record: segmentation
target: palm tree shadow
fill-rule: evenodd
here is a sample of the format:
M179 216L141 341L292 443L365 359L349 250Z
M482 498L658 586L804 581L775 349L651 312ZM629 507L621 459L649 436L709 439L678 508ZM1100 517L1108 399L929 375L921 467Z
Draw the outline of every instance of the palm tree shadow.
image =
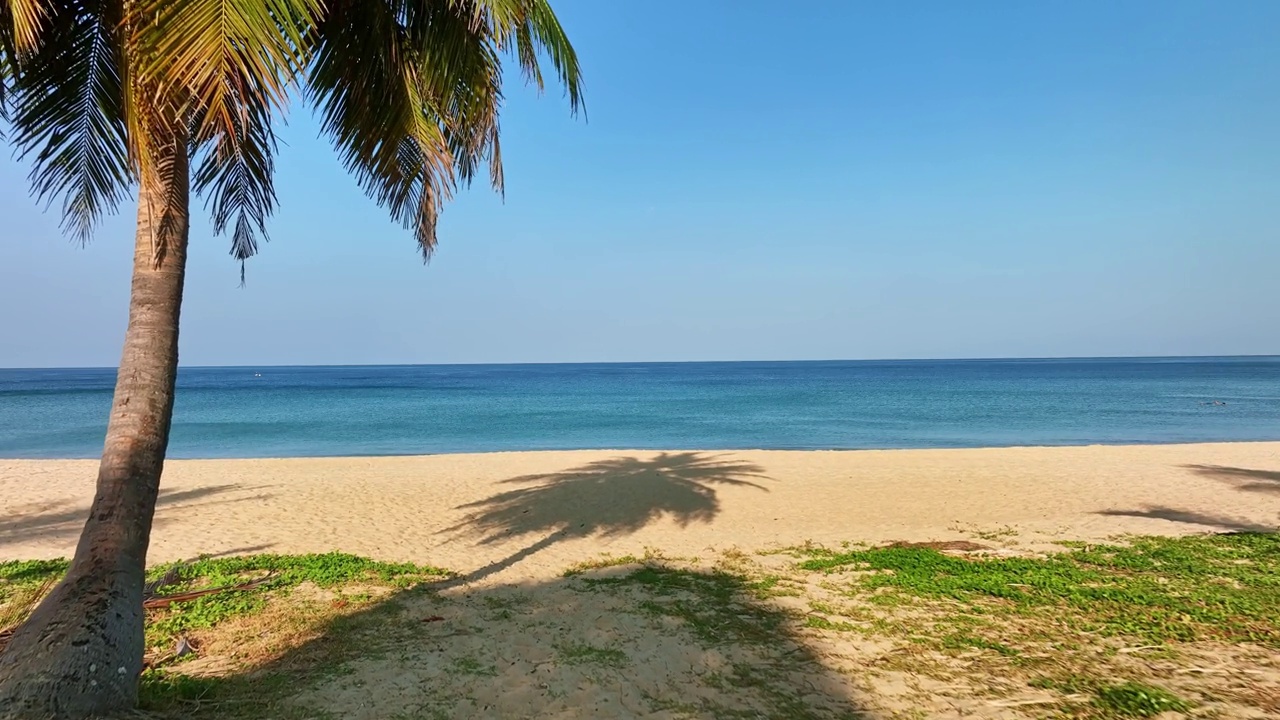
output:
M748 487L767 492L767 488L755 480L767 480L762 467L753 463L696 452L663 452L649 459L619 456L559 472L519 476L498 482L499 486L518 486L457 508L466 512L464 520L440 532L476 539L479 545L491 545L528 535L542 535L541 539L506 558L481 569L464 578L467 582L491 575L561 540L595 536L611 538L629 535L662 518L669 518L681 527L709 522L721 511L716 487Z
M1200 526L1220 532L1236 532L1269 533L1275 532L1277 528L1264 525L1242 518L1189 511L1159 506L1149 506L1139 510L1106 510L1095 513L1104 516L1156 519L1177 523Z
M1219 480L1230 484L1240 491L1280 494L1280 471L1272 471L1217 465L1189 464L1182 466L1196 474Z
M360 610L312 622L308 612L287 630L267 628L253 634L251 645L268 638L271 649L260 661L234 661L235 671L211 673L197 666L224 668L226 659L214 656L172 666L143 680L142 707L154 718L224 717L217 708L237 707L236 717L277 717L281 711L340 717L516 717L554 717L567 718L669 716L701 718L760 717L818 720L876 720L853 676L830 665L789 611L758 595L749 577L718 569L704 571L653 563L626 574L604 571L459 593L443 592L448 584L428 583L390 593Z
M1100 515L1156 519L1188 525L1195 525L1221 532L1249 532L1272 533L1277 531L1277 527L1265 525L1245 518L1159 506L1147 506L1141 509L1123 510L1105 510L1094 513ZM1280 494L1280 472L1228 466L1200 464L1186 464L1181 467L1195 474L1223 482L1237 491L1274 494Z
M77 505L65 500L16 506L11 508L7 517L0 518L0 548L26 542L38 538L60 543L71 543L78 537L89 513L89 505ZM261 490L261 487L247 487L235 484L205 486L187 490L176 490L161 488L157 501L157 511L168 506L190 505L207 506L267 498L265 493L221 499L209 499L232 491ZM166 521L163 516L158 516L155 521L156 527L164 525Z

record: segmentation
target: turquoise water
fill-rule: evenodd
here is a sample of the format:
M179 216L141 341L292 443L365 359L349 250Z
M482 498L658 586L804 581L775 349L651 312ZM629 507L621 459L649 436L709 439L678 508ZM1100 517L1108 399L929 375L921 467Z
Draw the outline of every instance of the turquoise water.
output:
M183 368L170 449L171 457L245 457L403 454L544 449L613 448L717 449L738 448L895 448L1280 440L1280 357L1063 360L682 363L348 367ZM100 452L115 374L110 369L0 370L0 457L89 458Z

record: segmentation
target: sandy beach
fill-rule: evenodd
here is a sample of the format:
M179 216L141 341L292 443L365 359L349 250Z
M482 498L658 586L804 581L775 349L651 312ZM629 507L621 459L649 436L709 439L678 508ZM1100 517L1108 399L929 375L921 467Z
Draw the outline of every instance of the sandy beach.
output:
M710 451L688 452L614 451L533 452L397 457L169 461L166 468L150 553L152 563L212 554L345 551L381 559L428 563L470 575L474 581L513 582L556 576L569 565L603 555L640 554L648 547L681 556L736 547L750 551L815 542L961 539L1000 533L1028 550L1046 547L1059 540L1100 540L1120 534L1170 534L1274 528L1280 521L1280 442L1189 445L874 451ZM0 461L0 558L49 558L70 555L92 494L95 461Z
M1080 709L1090 697L1031 684L1046 672L1145 679L1202 702L1216 717L1255 720L1280 707L1280 656L1264 645L1183 642L1175 654L1142 655L1149 642L1110 639L1057 626L1037 637L1034 624L985 631L1001 641L949 651L945 642L974 643L972 618L951 618L940 604L927 619L867 632L868 622L892 620L894 612L848 590L851 577L799 571L793 555L762 552L812 543L967 540L997 555L1035 552L1069 540L1103 540L1124 534L1162 535L1272 529L1280 522L1280 443L1148 446L829 452L751 451L658 452L640 451L536 452L400 457L172 461L166 469L149 560L154 563L206 555L343 551L385 560L414 561L459 573L431 592L357 597L349 611L346 596L314 590L285 596L293 603L190 634L200 657L174 667L189 676L233 678L279 671L298 678L321 657L340 657L340 679L301 683L296 693L260 712L305 708L344 718L427 717L807 717L1031 719L1048 707ZM69 556L93 491L94 461L0 461L0 559ZM381 653L333 655L346 641L329 619L353 611L342 627L364 626ZM613 566L601 557L645 556L649 574L609 586L642 565ZM568 568L594 565L587 575L565 576ZM1067 640L1086 650L1068 652L1055 644ZM1024 665L1014 671L1006 654L1019 654Z

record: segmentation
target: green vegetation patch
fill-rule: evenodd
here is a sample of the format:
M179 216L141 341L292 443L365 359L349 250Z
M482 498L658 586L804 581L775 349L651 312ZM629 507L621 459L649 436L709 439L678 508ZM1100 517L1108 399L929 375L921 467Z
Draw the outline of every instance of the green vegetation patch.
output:
M704 572L655 566L647 566L625 576L616 578L590 578L582 580L589 587L628 586L643 590L646 598L639 605L651 613L678 618L705 643L712 644L734 641L747 643L768 642L776 638L785 617L774 610L745 600L748 589L742 577L722 572Z
M1091 697L1090 705L1093 711L1089 716L1133 718L1153 717L1165 712L1188 712L1194 705L1160 687L1132 680L1117 684L1091 675L1069 674L1061 677L1040 677L1028 682L1031 687L1057 691L1077 697Z
M1137 682L1128 682L1123 684L1105 686L1095 690L1094 705L1101 709L1122 717L1153 717L1165 712L1187 712L1191 705L1161 688Z
M172 571L175 580L161 588L165 592L189 589L196 586L215 586L240 582L249 573L269 572L272 577L272 587L296 586L307 581L323 588L365 580L375 580L397 587L409 587L427 579L436 579L450 575L446 570L409 563L384 563L348 554L336 553L293 555L258 555L199 560L191 563L173 563L154 568L147 574L151 580L163 578Z
M223 677L191 677L176 668L156 667L144 673L139 691L142 708L168 716L187 716L207 709L216 717L312 717L302 710L280 703L304 684L337 671L349 658L369 656L386 637L371 639L375 630L386 630L402 611L404 593L424 590L423 584L451 575L445 570L405 563L385 563L340 553L291 556L263 555L202 560L156 567L147 574L157 596L173 596L209 588L224 588L266 580L245 590L222 591L148 612L147 645L162 650L172 647L172 638L187 631L214 628L230 619L256 614L278 598L287 603L292 591L305 584L336 591L332 599L320 606L303 604L285 605L287 615L266 620L262 631L290 633L295 621L323 628L285 665L264 656L267 665L254 672ZM478 667L454 668L461 672L477 672L484 669Z
M1280 535L1242 533L1178 538L1137 538L1129 545L1085 545L1040 558L957 557L922 547L890 547L839 552L808 549L801 568L818 571L853 570L864 571L850 581L857 591L874 593L870 598L886 606L915 598L957 600L985 613L982 603L993 603L1015 612L1064 611L1061 619L1083 630L1138 637L1157 642L1202 640L1249 641L1280 647L1280 627L1273 619L1280 616Z
M266 581L248 590L229 590L174 604L166 609L155 612L148 622L147 633L149 645L189 630L209 628L230 618L256 612L264 607L271 592L289 589L307 583L323 588L362 583L401 589L449 575L445 570L406 563L384 563L342 553L327 553L291 556L261 555L200 560L192 563L174 563L153 568L148 574L148 582L161 583L155 589L156 594L164 596L211 588L229 588L259 580Z
M760 589L746 576L722 570L704 571L649 565L619 578L582 578L585 587L597 591L628 591L636 593L636 606L642 613L680 620L681 627L693 634L704 647L716 648L753 657L752 661L738 661L703 678L710 686L737 696L752 696L759 706L730 706L706 696L695 702L685 698L649 698L655 709L702 717L785 717L789 719L817 719L821 717L859 717L857 713L846 708L815 706L809 689L787 682L788 671L811 673L814 660L792 630L791 619L783 612L754 598Z
M335 670L347 658L370 653L369 631L386 627L386 621L400 611L399 594L450 575L446 570L407 563L386 563L341 553L286 556L266 554L171 563L153 568L146 574L150 598L175 599L166 607L148 610L146 632L149 656L161 664L143 673L140 688L141 706L148 711L183 717L205 709L220 717L261 717L267 708L280 712L279 700L297 690L299 683ZM286 610L298 628L315 623L324 628L295 665L228 677L194 677L172 670L174 638L187 632L213 628L231 619L252 615L266 608L277 597L285 597L304 584L333 591L331 601L317 608L303 603ZM45 587L61 578L69 568L66 560L14 561L0 563L0 629L20 621ZM272 627L278 617L262 628L264 632L290 632L294 627ZM192 598L183 596L206 590L219 591ZM375 594L388 598L371 605ZM484 668L456 668L461 671L478 671Z
M50 560L10 561L0 562L0 602L5 602L14 591L25 586L38 586L61 577L67 570L68 562L62 559Z
M755 598L760 588L745 575L720 570L702 571L655 565L650 565L620 577L583 578L580 582L590 591L632 591L637 609L655 616L678 619L681 627L695 636L703 647L720 649L734 660L720 670L706 674L702 681L732 697L751 698L751 702L737 705L707 696L697 698L648 697L655 710L665 710L688 716L727 718L759 717L816 720L820 718L854 718L862 716L843 705L815 702L811 685L791 683L789 677L810 675L818 662L793 631L792 620L786 613Z
M42 561L16 561L0 562L0 631L5 631L23 621L49 588L65 573L67 563L62 560ZM5 641L0 638L0 649L4 646Z

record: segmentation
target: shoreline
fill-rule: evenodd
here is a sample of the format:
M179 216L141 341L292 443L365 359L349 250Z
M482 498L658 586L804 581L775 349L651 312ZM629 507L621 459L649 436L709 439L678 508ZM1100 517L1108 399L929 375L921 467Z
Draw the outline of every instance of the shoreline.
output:
M655 453L663 452L724 453L788 452L807 453L931 452L936 451L1039 450L1086 448L1168 447L1173 446L1212 446L1280 444L1280 438L1238 440L1193 440L1102 442L1045 444L861 447L671 447L652 448L619 446L615 447L577 447L452 451L417 453L395 453L291 455L204 456L168 455L165 462L309 460L351 460L506 455L518 455L548 453ZM99 455L56 457L34 456L0 456L0 463L13 462L98 462Z
M429 563L466 573L478 582L516 582L555 576L575 563L654 550L683 557L732 548L755 551L805 544L978 539L1017 552L1051 549L1063 540L1104 540L1122 534L1175 535L1202 532L1273 530L1280 524L1280 442L841 450L636 450L506 451L434 455L170 460L166 465L149 558L151 564L206 554L283 553L342 551L382 559ZM96 460L0 460L0 560L69 556L92 497Z

